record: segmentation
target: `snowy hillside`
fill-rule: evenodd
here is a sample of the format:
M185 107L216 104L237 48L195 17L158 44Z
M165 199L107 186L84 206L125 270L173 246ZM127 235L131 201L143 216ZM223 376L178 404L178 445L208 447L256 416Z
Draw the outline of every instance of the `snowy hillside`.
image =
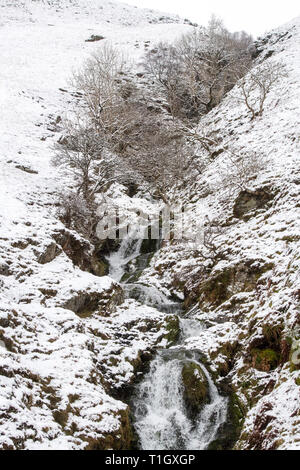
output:
M53 143L57 141L59 128L58 117L76 102L76 97L62 90L69 89L67 81L73 68L97 47L97 43L84 42L93 34L101 34L132 53L141 54L144 49L144 41L155 40L159 36L172 39L189 27L156 13L106 1L50 2L23 1L13 2L1 0L1 75L0 79L1 137L0 275L1 279L0 322L0 358L1 364L0 397L0 447L4 449L15 448L73 448L96 447L98 441L109 442L128 425L127 406L107 395L102 386L102 380L113 381L114 387L130 382L134 368L131 363L139 363L139 355L161 340L164 334L157 324L163 326L163 315L153 309L136 306L133 301L116 308L123 301L117 284L107 278L100 278L79 270L54 239L69 243L69 250L91 249L78 235L67 233L61 223L56 220L54 203L56 192L69 183L57 178L57 173L50 164ZM86 307L98 297L103 300L100 316L116 311L110 319L91 320L90 326L74 313L82 308L80 297L84 291ZM62 422L66 408L71 406L77 423L75 437L66 437ZM114 354L118 354L118 367L105 367L106 360L113 362ZM124 339L116 340L113 332L124 329ZM126 339L127 323L136 327L130 330L130 339ZM120 448L126 446L126 439L118 436ZM151 330L144 339L141 331L146 328ZM101 372L96 366L101 362Z
M201 129L206 128L206 135L214 137L217 142L211 150L216 156L202 176L198 178L188 195L184 191L181 196L192 214L195 223L208 217L217 220L219 234L215 241L221 260L203 263L202 258L185 251L185 245L175 244L172 249L168 246L155 255L150 268L144 272L141 281L168 288L176 292L179 286L184 288L186 305L193 305L192 316L206 322L209 328L193 338L186 340L186 350L200 350L221 383L233 386L237 400L235 404L238 417L247 415L236 449L298 449L300 445L299 414L300 410L299 369L292 361L292 352L299 351L300 305L299 301L300 271L299 250L300 246L299 171L300 141L300 55L300 17L260 39L256 45L258 54L257 64L279 60L288 68L288 77L281 81L269 96L263 116L252 122L247 107L236 100L237 92L236 88L229 93L222 103L201 120ZM227 148L248 153L248 159L255 152L264 163L257 177L249 180L246 189L233 191L231 186L232 164ZM273 354L274 364L267 357ZM199 149L199 161L204 150ZM250 171L246 164L244 172Z
M206 327L192 330L180 342L180 350L197 351L221 391L231 394L230 416L235 438L227 438L237 449L300 449L299 366L290 360L299 327L300 258L299 160L300 150L300 18L272 32L256 44L256 64L277 59L287 65L288 74L268 96L263 116L251 122L245 105L237 101L235 88L202 120L209 133L220 138L214 149L215 158L190 189L176 194L189 208L195 221L208 214L219 219L222 230L217 240L218 247L225 255L212 266L206 266L183 246L169 241L156 252L139 279L145 297L127 298L125 287L104 273L90 243L77 233L66 228L57 218L57 194L66 188L72 189L74 184L67 173L52 166L53 146L61 136L61 118L80 103L80 94L68 83L71 71L100 46L92 37L101 36L125 52L132 62L131 74L136 74L141 56L159 40L172 41L193 28L190 23L173 16L105 0L39 0L0 0L0 130L0 449L130 449L133 441L128 401L122 400L154 351L178 341L178 318L173 313L173 299L183 298L190 317ZM229 194L223 186L223 169L227 164L226 145L263 155L265 163L257 178L250 182L248 192ZM127 208L133 206L151 213L152 202L137 196L131 198L122 192L119 199L113 194L116 204ZM219 399L216 387L212 384L215 400Z

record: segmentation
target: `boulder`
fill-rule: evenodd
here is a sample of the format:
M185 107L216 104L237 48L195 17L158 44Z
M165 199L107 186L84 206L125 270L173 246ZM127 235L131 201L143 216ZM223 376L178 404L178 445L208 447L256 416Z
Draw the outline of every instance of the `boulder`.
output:
M124 302L124 293L121 287L117 284L112 284L111 288L103 291L78 291L63 304L62 307L72 311L82 318L86 318L93 314L97 314L103 316L108 316L115 311L116 307Z
M254 191L246 190L241 191L235 201L233 209L233 214L235 218L244 219L250 212L254 212L257 210L262 208L274 197L267 188L259 189Z
M184 391L184 399L187 407L190 412L193 416L197 415L201 410L204 405L210 402L209 389L209 385L206 377L200 365L191 361L184 364L182 370L182 379Z
M52 261L61 253L61 249L59 248L55 242L51 242L53 243L48 244L43 252L39 255L38 260L39 263L42 264L46 264Z
M249 259L226 267L221 271L217 271L202 282L197 287L197 292L199 304L204 311L208 310L212 307L217 307L229 299L234 295L243 292L249 292L255 289L259 278L265 273L274 267L273 263L267 263L263 260L257 260Z

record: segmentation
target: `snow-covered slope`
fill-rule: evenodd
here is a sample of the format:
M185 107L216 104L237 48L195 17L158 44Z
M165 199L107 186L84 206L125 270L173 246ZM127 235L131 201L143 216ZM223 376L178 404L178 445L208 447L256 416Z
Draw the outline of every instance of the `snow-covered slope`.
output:
M156 254L149 269L144 272L142 281L172 289L176 292L180 288L185 291L186 305L196 305L191 314L195 318L206 320L211 327L196 337L186 341L186 348L200 350L216 375L218 382L232 385L237 399L235 406L238 419L246 417L237 448L242 449L300 449L299 341L300 333L300 181L299 177L300 135L300 17L261 38L256 45L258 55L256 64L280 62L286 66L287 76L278 82L267 98L263 115L252 120L246 106L237 99L237 88L233 89L220 104L202 120L199 132L219 141L211 150L213 157L205 172L188 191L183 191L177 198L185 201L185 207L192 216L195 226L207 216L216 222L218 235L214 242L217 257L205 262L197 253L186 251L186 245L173 243ZM244 168L247 173L247 160L255 153L263 164L255 177L248 181L244 191L231 184L231 178L236 169L231 163L226 148L244 156ZM205 155L201 147L198 152L200 161Z
M76 96L68 92L68 80L73 67L79 65L99 44L85 41L93 34L100 34L136 57L145 50L145 41L155 41L157 37L174 38L190 27L177 18L108 1L1 1L0 16L0 127L1 131L0 154L0 435L0 448L108 448L114 445L121 448L129 446L130 438L127 406L107 395L109 390L131 382L134 370L140 365L140 354L152 348L164 335L162 314L153 309L128 302L119 307L123 296L120 287L108 277L97 277L76 267L70 259L70 254L89 253L92 248L75 233L69 233L55 217L55 200L57 192L71 183L50 165L53 144L59 139L59 117L76 103ZM87 310L96 312L87 319Z

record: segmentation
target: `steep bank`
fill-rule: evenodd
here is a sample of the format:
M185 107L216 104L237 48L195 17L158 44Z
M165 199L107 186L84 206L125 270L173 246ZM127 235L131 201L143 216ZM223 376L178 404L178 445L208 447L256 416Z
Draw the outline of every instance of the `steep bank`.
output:
M132 444L127 405L113 398L124 385L130 384L143 361L157 344L166 344L164 314L130 300L125 302L122 288L109 277L95 277L92 259L93 246L76 233L68 230L57 219L56 199L59 192L73 187L72 178L63 171L59 172L50 164L54 144L60 137L60 116L78 104L78 95L69 87L68 79L73 68L98 47L97 42L85 42L93 35L103 35L134 56L142 54L147 40L154 41L158 36L175 37L190 26L182 24L178 18L103 0L96 3L88 0L48 2L27 0L15 2L1 1L0 45L2 62L0 77L1 130L0 181L1 193L0 226L0 449L79 449L128 448Z
M208 259L203 259L200 253L183 243L169 241L151 261L151 265L141 278L141 282L162 286L172 291L183 290L185 308L193 307L194 318L205 322L208 328L196 337L185 341L186 350L196 349L202 352L218 383L232 388L236 396L234 407L242 429L236 449L278 449L299 448L300 431L299 424L299 359L299 257L299 180L300 66L299 59L300 37L300 24L298 19L270 33L256 43L256 65L278 61L286 65L288 73L268 95L263 115L252 120L244 103L238 99L236 87L227 95L222 103L201 120L200 133L204 132L216 142L212 147L210 161L204 172L187 191L183 191L177 196L189 210L194 225L204 220L206 233L213 233L213 249ZM228 150L232 149L242 155L238 168L233 166ZM247 173L251 174L251 158L256 158L256 174L247 180ZM205 156L203 149L199 148L199 165ZM239 169L239 182L234 176Z

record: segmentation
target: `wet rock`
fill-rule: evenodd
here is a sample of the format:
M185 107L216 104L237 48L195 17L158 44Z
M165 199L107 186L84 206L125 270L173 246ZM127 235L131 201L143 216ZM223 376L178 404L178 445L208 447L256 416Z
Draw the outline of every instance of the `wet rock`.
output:
M184 390L184 397L188 410L194 415L199 413L202 408L204 404L209 403L210 399L209 394L209 387L207 379L203 371L200 366L194 362L187 362L182 369L182 379Z
M143 272L143 270L147 268L153 255L152 253L147 253L136 257L135 259L130 261L124 268L125 272L122 278L122 282L134 283L137 282Z
M72 311L82 318L86 318L93 314L97 314L103 316L108 316L115 311L116 307L124 302L124 294L122 288L114 283L110 289L98 292L78 292L64 303L63 307Z
M239 218L245 218L250 212L254 212L257 210L262 208L267 205L268 202L273 199L274 195L270 191L268 188L259 189L254 191L245 190L241 191L235 202L233 209L233 213L234 217Z
M148 238L150 239L144 239L141 245L140 253L143 254L153 253L157 251L159 247L159 240Z
M232 450L241 433L246 413L246 409L241 403L237 395L233 391L230 386L223 384L222 388L225 394L229 396L228 405L227 415L227 419L225 423L220 428L216 439L209 444L208 450Z

